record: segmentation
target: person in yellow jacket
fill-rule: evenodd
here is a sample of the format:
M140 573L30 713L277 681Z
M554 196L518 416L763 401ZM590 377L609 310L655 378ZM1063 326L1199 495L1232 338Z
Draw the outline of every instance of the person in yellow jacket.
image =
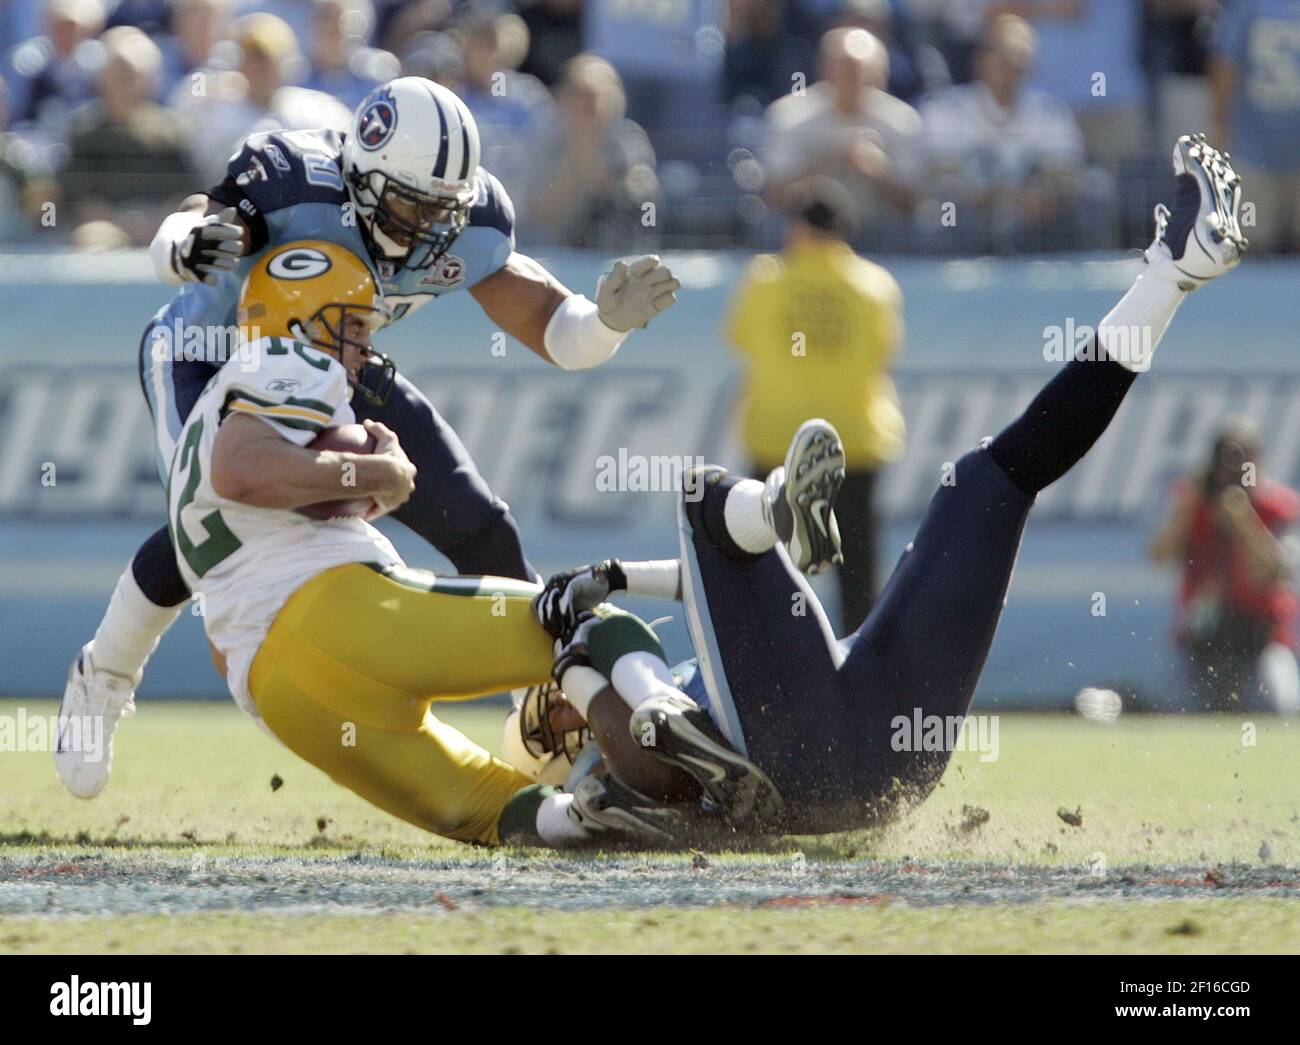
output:
M807 417L824 417L841 433L850 467L835 505L844 548L840 582L843 633L854 631L869 613L876 589L873 504L877 476L882 467L900 456L904 448L905 422L890 372L903 340L902 293L887 270L857 255L849 245L857 225L853 201L843 188L828 178L812 178L797 189L784 249L777 255L760 255L750 263L735 294L726 333L745 365L743 436L758 475L781 463L789 436Z

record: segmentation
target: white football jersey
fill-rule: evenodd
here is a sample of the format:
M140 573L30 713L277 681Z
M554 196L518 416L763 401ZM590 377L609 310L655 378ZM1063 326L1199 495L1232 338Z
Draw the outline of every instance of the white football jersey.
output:
M168 479L168 519L173 545L182 574L201 605L207 637L227 658L227 684L243 710L258 717L246 684L250 666L277 613L296 589L320 572L348 562L401 563L400 555L380 532L359 517L316 521L290 510L253 507L218 496L210 483L212 451L221 423L234 412L256 416L293 443L304 447L326 428L355 422L346 371L333 357L309 345L286 338L266 337L253 344L246 358L232 360L214 376L194 406L178 440Z

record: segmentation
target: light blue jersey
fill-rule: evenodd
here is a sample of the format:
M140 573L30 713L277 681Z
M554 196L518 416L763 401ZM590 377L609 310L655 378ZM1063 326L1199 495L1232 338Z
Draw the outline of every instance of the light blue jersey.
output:
M394 322L441 295L470 287L502 268L514 247L514 214L511 201L495 177L480 167L476 173L477 194L465 227L446 254L429 266L413 267L371 258L344 181L341 164L343 136L331 130L267 132L250 136L228 163L226 177L208 195L218 203L235 207L251 230L250 251L231 273L223 274L216 285L186 283L150 321L141 344L140 378L152 414L160 475L165 476L188 409L214 372L230 357L239 295L248 271L268 249L304 239L324 240L344 247L368 262L393 307ZM427 247L413 255L413 266L428 258Z
M370 255L342 176L341 160L342 135L330 130L269 132L253 135L229 161L226 178L208 194L220 203L235 207L253 231L251 249L233 273L223 275L217 285L186 284L156 316L158 322L230 327L235 321L237 300L247 272L267 249L298 240L315 239L335 243L370 261ZM514 248L514 214L511 202L495 176L479 167L476 177L477 195L466 226L447 253L429 268L405 268L383 260L371 263L378 281L393 305L395 321L440 295L470 287L502 267Z

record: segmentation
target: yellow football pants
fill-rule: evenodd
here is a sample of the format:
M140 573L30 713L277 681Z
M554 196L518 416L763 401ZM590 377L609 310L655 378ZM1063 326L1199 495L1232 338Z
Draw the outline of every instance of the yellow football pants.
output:
M294 593L276 617L250 671L249 688L263 721L285 745L347 788L391 814L430 831L461 841L497 844L497 822L508 799L532 781L437 718L430 711L432 701L468 699L549 679L553 644L529 611L534 584L500 578L439 577L406 567L382 572L363 564L348 564L320 573Z

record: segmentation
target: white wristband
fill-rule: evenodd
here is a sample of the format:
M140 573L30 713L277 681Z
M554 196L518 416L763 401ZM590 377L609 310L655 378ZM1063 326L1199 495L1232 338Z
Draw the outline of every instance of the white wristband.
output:
M157 275L163 282L178 286L186 281L175 266L176 247L184 241L196 227L204 222L204 215L191 211L184 211L171 214L162 222L150 246L150 256Z
M681 600L680 561L674 559L639 562L621 562L627 585L626 591L629 595L674 600Z
M612 358L627 333L613 330L599 317L597 305L582 295L572 295L562 301L551 317L544 334L544 345L549 356L560 367L567 370L585 369L597 366Z

